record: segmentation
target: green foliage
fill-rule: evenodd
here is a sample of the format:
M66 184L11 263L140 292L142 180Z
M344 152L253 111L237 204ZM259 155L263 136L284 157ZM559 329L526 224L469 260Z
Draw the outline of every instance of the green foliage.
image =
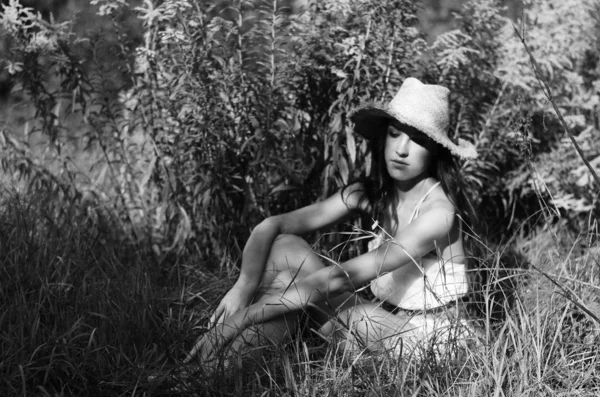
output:
M440 35L432 45L432 58L428 67L433 77L440 83L449 87L453 95L451 99L453 120L450 133L456 140L465 139L474 143L480 156L476 159L463 164L464 176L470 185L471 193L479 209L479 222L483 235L491 235L499 229L488 227L504 217L504 210L502 202L493 202L497 196L503 192L505 187L502 182L503 173L515 165L515 149L510 140L502 138L506 126L501 119L511 112L502 108L502 83L494 76L499 60L499 53L503 44L496 34L509 22L503 15L497 1L467 1L456 20L456 29Z
M140 393L151 395L343 395L439 395L472 396L491 395L532 396L552 390L549 395L566 396L593 395L597 391L600 372L598 323L568 299L574 299L592 312L598 312L598 246L572 247L564 228L541 232L532 237L516 239L516 247L560 285L560 289L548 283L538 271L521 271L535 281L521 290L517 304L509 311L505 322L499 326L486 325L481 345L456 345L445 355L431 355L421 361L410 355L400 357L390 354L363 354L358 357L344 355L339 346L310 338L297 339L283 346L266 346L260 360L248 359L240 370L209 375L194 366L178 366L178 361L210 314L210 307L227 286L208 277L190 275L198 266L179 266L167 274L149 258L132 251L106 229L102 232L73 206L64 215L49 213L43 197L28 199L15 194L3 200L0 213L0 249L4 254L0 260L0 345L3 355L0 364L0 392L4 395L130 395ZM178 272L188 280L185 284L178 281Z
M501 240L530 216L551 207L584 231L597 229L597 188L563 134L531 70L528 57L496 1L470 1L462 9L453 31L441 35L430 47L416 27L417 6L412 1L323 1L296 15L282 2L232 0L214 5L188 0L145 1L97 0L98 22L110 25L114 35L108 40L98 34L74 35L72 22L53 23L13 0L3 8L1 23L11 42L2 65L11 73L26 104L22 123L7 111L0 136L0 157L3 171L0 210L0 236L2 388L10 394L98 394L171 393L168 374L152 383L146 376L147 367L160 367L171 352L176 359L190 342L224 285L206 284L205 268L212 263L233 270L249 230L265 216L290 210L328 195L354 178L370 164L365 142L352 134L346 114L362 101L389 101L404 78L411 75L450 86L453 94L452 138L475 142L481 157L463 165L484 225ZM556 235L547 245L533 240L537 232L526 224L515 244L535 266L551 263L565 278L559 279L564 299L532 304L515 293L516 307L505 308L504 324L486 324L486 345L443 360L410 361L400 367L396 356L350 362L341 360L335 348L299 343L274 352L278 360L252 367L252 376L225 383L221 377L195 379L196 389L223 393L249 390L256 395L280 394L467 395L534 395L551 390L585 392L598 387L597 325L582 307L597 305L597 233L588 233L583 253L572 247L554 255L554 248L567 234ZM600 166L598 149L599 9L592 1L562 1L527 2L521 26L557 101L594 168ZM493 274L480 295L489 302L497 298L493 285L521 275L523 269L502 269L500 249L488 257ZM345 235L331 234L323 240L327 249L343 239ZM202 300L203 318L186 304ZM142 32L130 35L132 14Z
M143 367L161 361L169 351L171 345L181 338L180 330L169 325L176 322L169 313L166 297L177 283L175 267L173 274L163 273L153 260L120 244L120 237L112 234L110 228L101 229L80 211L77 205L70 205L67 200L60 212L48 207L48 196L25 197L16 193L3 193L0 209L0 278L0 347L2 354L0 365L0 392L3 396L36 394L45 395L93 395L112 394L111 389Z
M327 1L296 15L284 3L238 1L209 5L185 0L131 4L125 1L97 0L98 14L113 26L118 46L111 45L127 83L114 92L114 67L99 58L107 44L95 36L76 38L67 23L51 25L14 0L6 9L2 22L15 41L6 67L22 82L20 87L35 108L35 122L30 124L23 140L9 130L4 135L3 169L58 200L74 202L97 225L110 225L126 244L153 253L156 259L165 263L184 254L196 254L206 263L235 264L250 230L264 217L297 208L329 195L370 167L365 141L353 135L347 114L362 101L389 101L404 78L411 75L452 88L452 139L474 141L481 156L462 165L486 235L500 241L515 226L547 207L581 214L582 218L598 206L589 177L568 145L560 145L561 133L536 83L527 54L512 33L513 28L496 1L467 1L455 22L455 29L441 35L429 47L416 26L417 5L406 1ZM592 38L598 23L591 3L569 8L533 3L524 10L530 44L568 120L592 138L598 133L594 121L597 46ZM144 37L140 44L127 38L123 20L133 12L138 16ZM340 234L330 234L319 240L327 249L341 242ZM594 145L586 145L586 154L597 164Z
M323 20L316 24L314 36L320 42L310 43L313 52L329 58L327 71L333 79L334 88L332 100L328 109L330 116L329 128L325 140L325 158L328 163L325 170L325 194L344 185L357 176L357 171L368 165L366 143L362 141L357 145L347 114L361 103L368 101L378 101L387 102L392 98L404 78L417 73L419 69L418 59L426 48L426 44L421 33L415 28L417 7L409 2L395 1L371 2L351 1L341 5L325 2Z
M310 116L295 106L296 96L294 75L295 62L282 62L283 57L294 58L294 50L298 45L287 32L302 27L293 17L289 22L275 3L261 2L253 5L243 2L234 3L227 11L236 16L229 21L220 16L209 18L206 10L191 2L165 2L154 10L150 2L138 9L148 32L145 46L139 49L136 83L130 92L134 104L130 118L142 121L143 129L155 150L155 161L152 165L152 179L160 189L168 224L173 224L175 229L175 245L192 240L206 257L226 258L230 249L237 258L240 253L239 243L248 235L249 228L274 211L285 211L314 199L314 189L310 189L307 196L293 192L307 192L302 188L314 164L310 148L311 132L306 131Z
M563 214L571 221L571 225L585 230L586 218L598 216L597 192L600 187L595 185L590 175L571 145L564 142L565 134L530 65L530 59L519 40L508 26L502 37L505 42L501 52L502 63L498 66L496 74L506 87L505 94L510 98L518 98L519 110L527 121L518 123L511 122L516 128L509 130L509 137L516 138L532 161L520 165L507 174L507 186L513 206L523 206L536 200L536 196L547 203L541 207L550 207L549 215ZM543 81L549 86L555 102L570 128L578 135L583 147L584 155L598 172L598 153L594 146L584 142L599 135L597 118L599 73L597 62L589 62L598 57L598 3L593 1L572 2L546 1L533 3L526 10L523 32L526 43L540 67Z
M364 143L358 151L346 119L346 113L360 102L395 89L402 78L416 71L416 65L410 62L426 47L417 30L409 27L416 22L416 8L406 2L323 2L316 13L289 16L274 2L234 2L228 7L228 20L218 15L208 19L206 11L183 2L166 4L185 5L189 11L185 18L172 16L166 10L156 11L170 26L166 28L157 19L147 26L150 36L163 38L147 44L145 81L157 80L150 93L155 101L162 96L168 102L159 108L172 109L171 119L176 127L150 127L161 132L154 137L159 153L159 162L165 156L173 160L168 165L176 176L171 185L169 203L178 202L193 221L191 233L199 246L208 248L211 255L224 256L231 247L222 247L230 235L236 244L243 244L249 228L267 215L288 211L311 202L348 182L366 156ZM239 256L240 248L233 245L235 256ZM182 137L175 144L174 133Z
M534 74L528 55L519 39L514 34L514 28L523 29L527 44L542 69L542 77L549 86L561 112L572 128L590 138L598 135L597 110L597 56L598 6L593 2L532 2L524 8L522 26L518 27L503 17L496 1L467 2L457 17L456 30L441 34L432 46L433 56L428 69L437 80L452 88L454 95L454 136L458 139L464 137L474 142L480 154L478 159L464 164L465 173L479 201L480 219L483 226L495 225L484 234L493 236L499 232L506 236L506 230L531 217L534 225L542 210L548 219L563 214L579 227L591 210L598 211L596 193L599 186L594 186L590 174L569 144L560 143L564 133ZM585 146L585 156L597 167L597 152L589 145ZM557 167L563 170L557 174Z
M481 156L463 166L474 200L479 206L482 226L500 223L507 228L549 206L583 215L597 207L593 186L575 156L567 156L562 177L553 179L554 159L562 155L558 126L531 70L527 54L512 33L513 27L495 1L467 2L456 19L455 30L443 34L429 47L415 27L417 8L411 1L371 1L323 2L301 14L293 14L283 3L235 1L211 6L189 1L144 2L135 7L124 1L95 1L99 14L115 27L122 72L129 82L116 94L110 80L114 70L96 57L104 43L96 37L78 38L71 34L69 23L51 25L14 0L6 9L2 22L14 41L6 66L22 83L20 87L34 105L37 119L26 135L37 133L48 146L41 162L33 158L39 153L8 133L4 168L50 186L58 186L93 210L90 216L109 219L126 240L150 248L160 257L187 252L200 254L201 258L238 258L250 229L265 216L294 209L332 193L370 166L365 141L354 136L346 114L363 101L388 101L406 76L413 75L449 86L453 93L451 137L475 142ZM592 137L598 132L595 123L598 48L594 41L598 9L589 1L578 7L533 2L524 11L527 40L568 122ZM123 35L122 16L137 13L144 33L142 43L136 47ZM590 145L585 154L596 164L597 156Z
M323 2L318 12L291 15L276 2L233 2L225 9L207 8L190 1L171 1L159 3L147 2L136 8L145 31L143 44L137 48L135 64L129 69L130 87L120 93L118 102L101 95L108 90L105 77L110 74L96 58L94 68L83 70L70 46L87 45L93 54L98 42L77 40L64 31L53 31L54 39L65 43L62 47L50 46L30 57L34 65L43 64L60 82L60 88L49 94L53 100L40 99L40 90L30 84L43 84L46 76L32 76L30 69L14 71L30 83L22 87L35 101L43 123L37 128L52 144L66 145L55 129L64 128L54 98L62 96L74 100L66 112L81 119L84 127L76 139L84 140L94 160L83 178L61 165L58 174L66 173L78 195L98 204L94 217L108 215L127 239L149 242L158 255L190 249L205 258L237 258L250 229L263 217L303 206L347 183L368 160L364 142L358 148L346 119L346 113L363 100L388 99L403 78L418 71L416 59L426 46L419 32L414 28L416 7L408 2ZM126 2L96 1L101 15L118 27L120 13L126 12ZM15 66L32 41L31 36L13 50ZM54 153L59 164L66 164L73 151L57 149ZM32 23L42 26L42 22L32 14ZM124 42L120 47L124 57L128 47ZM12 5L23 13L28 9Z

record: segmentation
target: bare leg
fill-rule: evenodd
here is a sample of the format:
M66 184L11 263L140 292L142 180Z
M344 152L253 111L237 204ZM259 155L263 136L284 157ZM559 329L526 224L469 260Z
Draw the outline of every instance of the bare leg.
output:
M314 252L306 241L299 237L292 235L280 235L274 241L261 282L253 303L257 303L269 296L276 294L280 294L282 290L289 287L294 281L299 280L324 267L320 257ZM230 344L229 355L249 354L258 347L268 344L278 344L290 338L297 330L301 313L291 313L268 322L248 328Z
M342 308L337 316L324 324L320 330L321 334L329 337L338 342L341 348L354 354L359 354L369 351L393 351L400 354L406 342L410 343L415 332L416 324L411 324L410 317L401 313L393 314L383 309L376 303L364 303L360 304L353 307Z
M476 329L465 320L460 318L455 308L449 308L443 312L411 315L402 311L395 314L383 309L376 303L360 303L353 307L347 306L341 310L338 315L332 318L321 327L320 333L332 339L346 353L357 355L367 352L390 352L397 358L409 354L420 358L425 351L440 354L458 346L462 346L468 343L478 343L478 337Z
M287 288L293 288L292 282L300 280L324 267L321 257L314 252L306 241L296 235L280 235L274 241L261 282L253 303L258 303L274 294L281 294L281 291ZM279 318L247 328L229 345L228 352L229 358L243 356L247 357L260 352L260 347L278 344L290 339L297 332L301 312L287 314ZM334 312L340 312L342 317L347 316L357 304L359 305L364 303L354 294L347 293L336 297L325 300L316 308L310 309L309 314L311 320L319 327L323 324L327 324Z

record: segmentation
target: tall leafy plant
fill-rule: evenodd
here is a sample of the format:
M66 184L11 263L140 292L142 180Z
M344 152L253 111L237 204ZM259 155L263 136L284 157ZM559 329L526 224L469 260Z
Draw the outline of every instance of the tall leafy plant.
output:
M317 11L294 16L279 7L277 2L233 2L219 13L182 0L139 9L146 24L148 41L140 55L145 68L143 81L157 81L150 91L143 87L136 97L151 95L155 106L172 113L156 120L172 119L173 125L156 128L157 164L168 159L168 167L156 168L155 177L168 191L167 206L176 205L174 221L185 214L191 221L188 238L210 254L225 257L230 248L239 256L239 248L249 229L265 216L276 212L287 211L315 200L319 193L326 194L347 183L366 160L365 143L357 146L346 118L347 112L363 100L388 100L404 77L416 71L418 56L426 44L414 26L416 9L410 2L323 2Z
M20 169L23 174L37 172L48 185L60 186L74 198L82 199L93 221L111 223L131 242L146 242L160 258L191 251L227 264L236 259L251 228L265 216L294 209L332 193L370 167L366 142L353 135L347 113L364 101L389 101L407 75L449 86L453 93L451 138L469 140L477 146L481 157L463 164L484 224L495 225L500 219L506 227L540 208L530 177L522 171L536 169L553 196L546 200L588 211L594 203L584 172L575 167L564 170L568 178L551 179L543 152L559 156L559 135L543 129L552 123L522 48L509 31L512 27L496 1L468 2L456 20L456 29L440 36L430 47L416 27L418 6L408 1L322 1L300 14L291 13L284 3L273 1L228 1L212 5L188 0L144 1L136 6L120 0L94 0L100 15L120 31L121 16L134 11L142 22L143 42L133 51L124 34L117 34L124 75L130 80L117 94L107 95L106 69L95 55L102 40L79 40L69 33L67 24L54 26L12 0L2 22L17 41L7 67L18 76L37 109L36 128L49 142L44 163L12 134L7 134L4 169ZM524 16L539 14L538 20L527 21L531 47L541 59L546 74L570 120L593 137L596 128L584 129L594 117L596 68L592 61L598 51L588 33L594 29L593 7L586 3L581 27L571 18L560 18L560 9L536 4L529 5ZM553 45L565 50L544 52L554 25L563 32ZM81 53L91 54L98 67L84 68ZM68 119L78 121L78 133L67 138ZM574 207L569 195L576 191L587 196ZM60 84L47 85L51 76ZM595 162L592 145L587 151ZM340 242L337 235L329 243ZM574 183L563 184L576 176Z
M550 2L532 2L524 14L524 27L520 28L528 53L518 36L505 32L506 44L503 49L505 55L504 62L498 69L498 75L512 92L523 98L522 105L532 113L535 121L528 136L519 133L519 138L528 142L533 150L532 163L521 167L510 174L509 190L514 200L525 201L536 195L543 200L551 216L557 217L561 216L578 229L585 228L590 219L596 218L599 210L597 195L598 188L594 184L592 176L563 129L553 108L555 104L571 131L578 135L577 140L584 156L598 174L600 153L592 143L598 136L597 110L599 101L598 90L599 75L597 61L599 56L597 38L600 15L598 4L592 1L574 2ZM554 104L548 102L543 86L550 88ZM530 54L535 59L538 75L531 65ZM523 175L529 176L525 181Z
M275 211L287 210L306 202L310 195L290 195L291 191L300 189L312 162L303 151L304 147L300 132L305 129L310 116L295 106L298 80L293 78L295 50L298 45L290 32L306 28L298 18L292 17L275 2L234 2L218 12L189 1L172 1L156 5L150 2L139 8L147 33L145 46L139 50L139 62L144 65L139 84L132 89L133 98L152 98L149 110L162 113L150 119L156 153L156 161L152 176L161 190L167 221L177 225L187 224L183 229L176 227L185 241L195 245L207 257L239 257L241 243L250 230L259 220ZM146 109L137 101L133 117L142 117Z

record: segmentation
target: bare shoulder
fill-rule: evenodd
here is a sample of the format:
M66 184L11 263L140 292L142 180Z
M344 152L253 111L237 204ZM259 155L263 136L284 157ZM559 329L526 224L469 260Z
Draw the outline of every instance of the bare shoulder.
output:
M431 213L429 216L443 216L451 225L454 221L457 210L455 206L440 186L434 190L431 194L423 203L420 212L420 216Z

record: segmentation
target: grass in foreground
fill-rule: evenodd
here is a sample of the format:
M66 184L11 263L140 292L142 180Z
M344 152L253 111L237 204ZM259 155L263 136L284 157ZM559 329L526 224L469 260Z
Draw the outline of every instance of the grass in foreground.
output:
M121 242L108 228L102 229L69 207L50 211L44 201L13 196L1 202L0 211L1 278L0 289L0 395L29 395L52 396L91 395L309 396L593 396L600 394L600 325L593 316L600 314L600 248L592 243L581 249L578 241L559 247L555 236L548 230L514 244L537 269L520 269L523 282L516 301L503 322L486 326L487 341L480 347L463 347L448 355L420 360L410 356L364 355L359 358L345 356L333 346L315 338L296 339L285 346L267 346L259 358L244 363L243 370L206 375L200 368L180 368L178 362L198 335L214 304L230 285L229 279L220 280L203 271L199 264L167 263Z

